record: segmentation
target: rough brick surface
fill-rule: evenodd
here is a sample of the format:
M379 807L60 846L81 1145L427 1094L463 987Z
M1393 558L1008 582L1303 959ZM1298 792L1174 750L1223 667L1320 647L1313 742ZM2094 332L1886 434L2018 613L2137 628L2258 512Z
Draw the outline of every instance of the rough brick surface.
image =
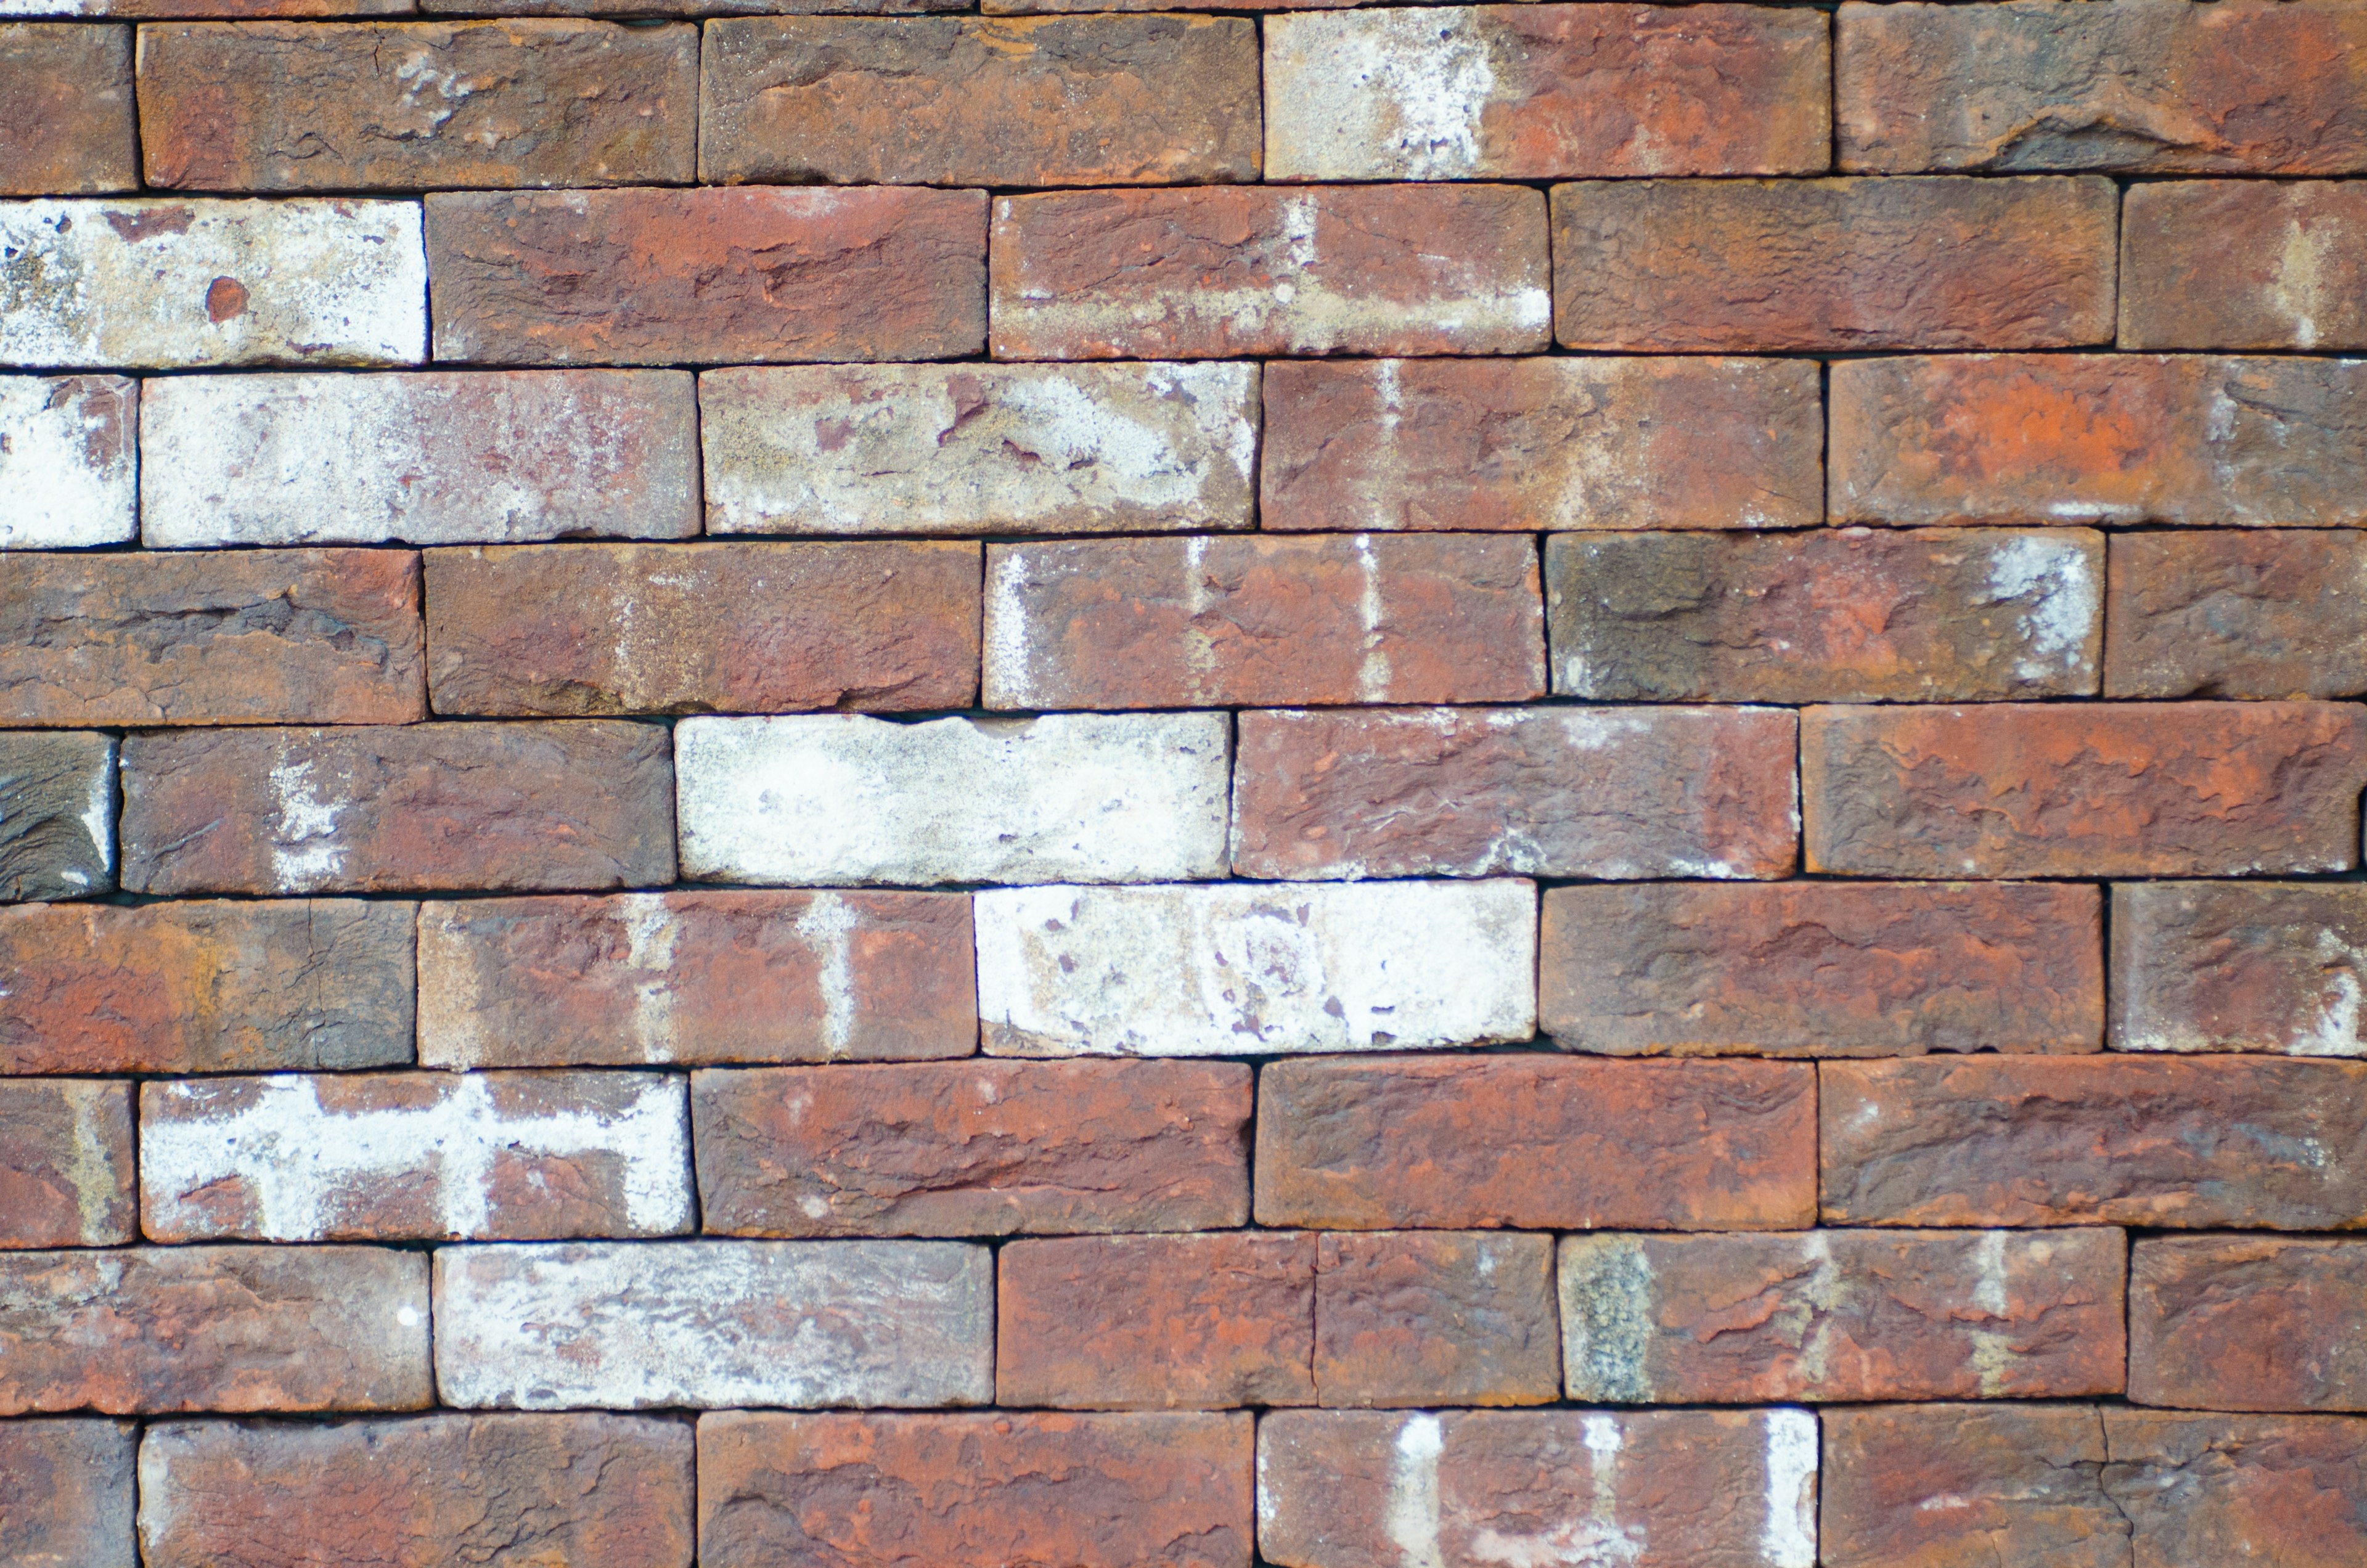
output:
M89 1419L17 1420L0 1427L0 1556L19 1568L139 1568L135 1527L137 1430L128 1423Z
M130 190L139 185L139 158L134 117L131 37L129 28L52 23L0 22L0 99L10 110L0 129L0 196L66 195Z
M114 376L49 378L0 376L0 548L62 548L125 542L137 536L136 455L138 382Z
M0 1081L0 1248L112 1247L136 1239L137 1219L130 1085L94 1080Z
M2367 189L2358 181L2295 182L2191 181L2132 186L2124 217L2120 341L2124 347L2339 351L2367 348L2367 306L2361 299L2367 275L2361 250L2367 238Z
M2281 1568L2341 1568L2367 1554L2367 1524L2362 1524L2361 1499L2367 1496L2367 1422L2334 1416L2259 1416L2169 1414L2110 1408L2103 1413L2111 1461L2103 1474L2114 1506L2129 1518L2140 1568L2206 1562L2274 1562Z
M2362 1305L2361 1265L2367 1244L2345 1241L2233 1236L2147 1238L2135 1245L2130 1266L2130 1398L2139 1404L2244 1411L2353 1411L2367 1409L2367 1357L2355 1334Z
M1550 1237L1484 1233L1401 1232L1318 1236L1313 1375L1319 1403L1328 1406L1403 1406L1442 1404L1502 1405L1549 1403L1558 1396L1561 1384Z
M1835 1409L1819 1413L1824 1437L1820 1545L1830 1568L2131 1568L2130 1525L2103 1484L2107 1438L2102 1414L2090 1405L1941 1404Z
M2103 690L2114 697L2336 698L2367 694L2367 538L2356 532L2271 530L2241 533L2167 532L2121 535L2112 541L2105 604L2108 631Z
M73 898L111 891L117 883L118 743L111 736L94 733L0 731L0 902Z
M2112 1047L2124 1051L2249 1051L2318 1056L2367 1056L2361 1007L2367 961L2367 890L2337 885L2257 883L2125 884L2112 890Z

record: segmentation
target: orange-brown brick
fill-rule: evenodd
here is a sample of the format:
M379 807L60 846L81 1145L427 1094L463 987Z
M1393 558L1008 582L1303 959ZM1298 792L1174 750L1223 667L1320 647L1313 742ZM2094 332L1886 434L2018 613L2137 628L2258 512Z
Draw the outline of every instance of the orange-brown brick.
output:
M0 1559L18 1568L140 1568L135 1529L137 1428L128 1423L94 1419L16 1420L0 1425Z
M2104 694L2114 697L2336 698L2367 694L2367 537L2352 531L2271 530L2237 532L2186 531L2118 534L2110 541Z
M2129 1568L2130 1524L2104 1488L2106 1438L2102 1415L2091 1405L1936 1404L1838 1408L1820 1413L1824 1439L1820 1548L1828 1568Z
M136 1224L130 1084L94 1080L0 1081L0 1248L109 1247L136 1239Z
M2367 1242L2222 1235L2143 1239L2133 1248L2129 1288L2130 1398L2140 1404L2241 1411L2356 1411L2367 1409L2367 1347L2361 1344L2357 1327L2367 1307Z
M1488 1233L1399 1232L1321 1235L1318 1239L1313 1375L1319 1404L1329 1406L1402 1406L1437 1404L1501 1405L1549 1403L1560 1393L1559 1342L1552 1276L1553 1242L1549 1236Z
M2139 185L2130 188L2124 211L2121 274L2120 341L2124 348L2356 351L2367 347L2367 181L2315 182L2191 181Z
M2347 1568L2367 1559L2367 1421L2339 1416L2191 1415L2107 1408L2103 1413L2111 1462L2103 1473L2115 1507L2130 1520L2139 1568L2266 1562L2282 1568ZM1982 1556L1970 1561L1987 1568L1994 1560Z
M139 186L139 159L134 122L131 28L82 23L0 23L0 196L66 195L131 190Z
M1982 707L1810 707L1801 716L1801 777L1806 865L1809 871L1878 876L2161 876L2341 871L2360 862L2360 791L2367 783L2367 713L2350 705L2307 703L2196 703L2179 705L1998 705Z
M2246 882L2123 884L2112 890L2112 1048L2123 1051L2256 1052L2344 1056L2367 1055L2359 1002L2362 977L2367 977L2367 886L2353 883Z
M1605 181L1557 186L1552 192L1556 338L1566 347L1618 352L2032 348L2108 342L2112 333L2116 189L2103 177L1983 179L1939 176L1794 181Z
M1545 694L1543 618L1535 547L1526 537L1422 534L1063 541L990 547L988 555L983 705L996 709L1107 709L1226 705L1516 701Z

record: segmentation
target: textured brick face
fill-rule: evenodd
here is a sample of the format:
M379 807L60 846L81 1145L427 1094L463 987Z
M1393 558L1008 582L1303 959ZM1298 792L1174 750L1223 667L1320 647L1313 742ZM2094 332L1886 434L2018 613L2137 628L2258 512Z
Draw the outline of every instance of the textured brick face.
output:
M1929 1568L2124 1568L2130 1562L2130 1526L2105 1484L2106 1427L2101 1412L2083 1405L1908 1404L1821 1412L1825 1443L1820 1544L1832 1568L1911 1563Z
M116 740L101 733L0 732L0 900L67 899L106 892L114 888L118 863L114 826L119 803Z
M2344 351L2367 347L2367 307L2361 307L2361 238L2367 235L2367 191L2357 182L2251 183L2216 180L2165 183L2132 188L2126 206L2123 253L2122 342L2132 348Z
M2214 1236L2146 1239L2132 1249L2130 1288L2130 1397L2141 1404L2248 1411L2353 1411L2367 1409L2367 1363L2352 1330L2361 1310L2361 1244L2345 1241Z
M0 125L0 195L84 194L132 189L138 185L138 152L133 111L131 43L129 29L58 24L0 22L0 102L10 106L6 123Z
M110 1247L131 1241L136 1230L131 1085L94 1080L0 1081L0 1248Z
M2339 1056L2367 1055L2355 994L2367 961L2367 902L2350 886L2269 883L2125 885L2113 890L2112 964L2115 1000L2112 1041L2122 1051L2247 1051Z
M138 1433L130 1424L94 1419L19 1420L0 1427L0 1552L21 1568L138 1568L134 1522Z

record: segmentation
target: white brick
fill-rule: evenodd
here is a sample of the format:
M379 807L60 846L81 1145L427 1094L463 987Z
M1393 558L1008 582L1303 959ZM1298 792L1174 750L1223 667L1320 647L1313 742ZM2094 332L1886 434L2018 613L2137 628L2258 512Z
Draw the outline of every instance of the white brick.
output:
M725 369L701 377L700 398L710 533L917 534L1157 532L1250 527L1258 427L1255 365L1150 363L1094 366L1002 365L826 367Z
M980 1017L988 1053L1016 1055L1207 1055L1412 1049L1524 1040L1535 1032L1535 889L1525 880L1277 886L1243 884L1118 888L1049 886L981 892L975 898Z
M1495 66L1520 45L1479 8L1421 6L1414 8L1266 18L1263 68L1266 82L1266 167L1268 179L1436 180L1501 173L1484 125L1485 111L1504 94Z
M913 1407L985 1404L992 1399L992 1256L987 1247L958 1243L865 1242L697 1242L439 1248L435 1258L436 1370L443 1402L460 1408Z
M374 376L270 374L151 380L142 405L143 537L154 547L400 542L436 544L540 542L566 536L680 538L698 532L695 389L687 371L427 372Z
M109 375L50 378L0 375L0 548L68 548L126 542L136 535L136 440L137 382Z
M1158 881L1224 874L1229 728L1224 714L1104 716L1082 714L1015 720L946 719L903 725L856 716L685 719L675 730L675 767L683 874L687 878L798 885Z
M426 353L426 269L418 204L337 199L44 199L0 203L0 365L20 367L186 367L260 365L368 366L418 363Z

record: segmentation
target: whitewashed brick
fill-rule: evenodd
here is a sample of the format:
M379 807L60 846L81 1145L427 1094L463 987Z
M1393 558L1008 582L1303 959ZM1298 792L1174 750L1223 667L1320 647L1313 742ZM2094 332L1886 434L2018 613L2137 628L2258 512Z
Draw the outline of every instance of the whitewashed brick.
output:
M1259 369L1255 365L1148 363L1091 366L1008 365L804 367L721 369L700 378L700 402L710 533L917 534L1157 532L1250 527L1257 447Z
M675 771L683 873L686 878L798 885L1161 881L1224 874L1229 729L1224 714L1074 715L1013 720L951 718L910 725L842 715L756 718L691 717L675 729Z
M992 1256L987 1247L958 1243L894 1242L696 1242L443 1248L435 1258L436 1370L444 1403L462 1408L912 1407L988 1404L992 1398Z
M0 376L0 548L69 548L126 542L136 536L136 420L138 383L113 376L51 378Z
M1119 888L1047 886L981 892L975 900L980 1016L987 1052L997 1055L1174 1056L1415 1049L1523 1040L1535 1032L1535 889L1524 880L1271 886L1240 884Z
M0 203L0 365L32 367L70 367L174 368L257 365L376 366L419 363L426 354L426 267L420 208L416 203L337 199L47 199Z

